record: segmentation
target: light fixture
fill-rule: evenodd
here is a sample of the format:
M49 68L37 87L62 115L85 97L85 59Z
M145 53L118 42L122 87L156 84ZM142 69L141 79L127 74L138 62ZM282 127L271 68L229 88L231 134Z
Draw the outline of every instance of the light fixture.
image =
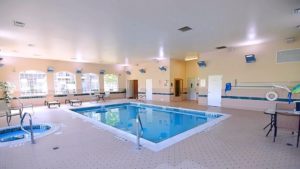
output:
M246 64L247 63L252 63L256 62L256 58L254 54L247 54L249 55L245 55Z
M54 72L54 67L50 66L48 66L47 71L47 72L51 73L49 72Z
M2 63L0 63L0 67L3 67L5 65ZM0 62L4 59L0 57ZM0 51L1 51L1 50L0 49Z
M28 47L34 47L35 45L30 43L29 45L28 43Z
M197 60L198 58L198 56L186 56L184 60L187 61Z
M165 66L161 66L159 67L160 71L166 72L167 71L167 67Z
M197 63L200 68L205 68L206 66L206 62L204 61L198 61Z
M128 75L131 75L131 72L128 70L124 72Z
M25 23L23 22L14 20L14 26L19 27L25 27Z
M146 71L143 67L142 69L139 69L139 72L143 74L147 72Z
M235 44L234 46L239 47L244 46L257 45L263 43L267 41L267 39L257 39L255 40L246 40L246 41Z
M82 72L82 68L77 68L76 71L77 74L81 74Z
M100 70L99 74L102 75L106 74L105 73L105 70L103 69L101 70Z

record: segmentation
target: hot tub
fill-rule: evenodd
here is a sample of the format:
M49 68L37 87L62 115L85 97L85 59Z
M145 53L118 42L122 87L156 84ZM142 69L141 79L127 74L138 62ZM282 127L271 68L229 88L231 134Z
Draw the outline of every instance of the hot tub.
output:
M30 135L24 131L22 130L20 126L10 126L12 127L0 128L0 146L3 146L15 143L20 143L30 141ZM34 138L36 139L52 133L57 130L57 127L55 125L51 124L35 124L31 127L33 127ZM30 127L29 125L25 125L24 128L25 130L30 131Z

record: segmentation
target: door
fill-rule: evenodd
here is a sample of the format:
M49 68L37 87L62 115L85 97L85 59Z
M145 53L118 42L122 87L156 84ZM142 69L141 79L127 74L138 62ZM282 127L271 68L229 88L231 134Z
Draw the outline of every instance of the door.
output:
M213 106L221 106L221 101L222 85L222 77L223 76L219 75L208 76L208 105Z
M146 79L146 100L152 100L152 79Z
M181 80L179 79L175 79L175 97L179 97L181 94Z
M196 100L197 96L196 91L196 86L197 88L196 83L196 79L192 78L190 79L188 79L188 99L191 100Z
M126 94L126 98L137 99L138 97L138 80L129 80L127 81Z
M138 80L133 80L133 98L136 99L138 98Z
M127 82L126 93L126 98L132 98L133 96L133 81L132 80L128 80Z

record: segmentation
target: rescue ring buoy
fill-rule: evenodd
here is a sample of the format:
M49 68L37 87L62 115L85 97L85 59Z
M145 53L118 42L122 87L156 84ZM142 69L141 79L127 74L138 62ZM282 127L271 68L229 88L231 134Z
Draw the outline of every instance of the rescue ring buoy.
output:
M269 91L271 92L267 92L265 96L268 101L273 101L277 100L278 96L279 95L275 92L273 91Z

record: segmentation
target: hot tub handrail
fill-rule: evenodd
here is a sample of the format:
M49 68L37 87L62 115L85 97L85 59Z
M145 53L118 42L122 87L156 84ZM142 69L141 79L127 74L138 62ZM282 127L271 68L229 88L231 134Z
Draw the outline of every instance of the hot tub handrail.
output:
M22 115L22 116L20 124L22 130L27 133L30 134L31 138L31 143L34 144L35 144L34 135L33 133L32 120L31 114L30 114L26 112ZM27 114L29 117L30 131L26 130L23 125L23 122L26 116Z

